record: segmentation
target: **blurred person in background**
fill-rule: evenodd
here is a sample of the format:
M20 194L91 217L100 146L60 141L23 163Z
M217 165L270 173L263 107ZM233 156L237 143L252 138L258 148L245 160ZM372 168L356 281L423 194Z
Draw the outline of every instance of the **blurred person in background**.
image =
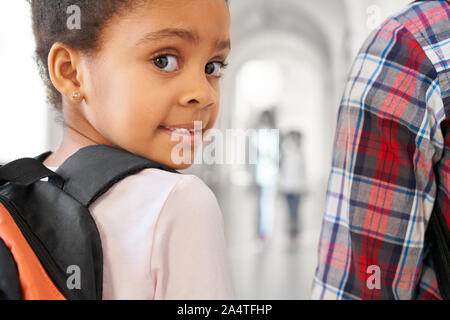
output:
M277 130L275 130L275 120L274 111L270 110L266 110L261 113L257 126L257 130L252 142L257 154L257 162L254 168L254 176L258 189L258 237L261 241L265 241L271 230L275 207L275 203L277 192L277 185L279 169L279 135Z
M291 245L295 245L298 232L298 215L300 200L306 189L307 184L306 179L306 171L304 157L302 150L302 135L299 131L293 130L288 132L281 142L280 174L279 179L279 189L286 199L288 204L289 218L289 232Z

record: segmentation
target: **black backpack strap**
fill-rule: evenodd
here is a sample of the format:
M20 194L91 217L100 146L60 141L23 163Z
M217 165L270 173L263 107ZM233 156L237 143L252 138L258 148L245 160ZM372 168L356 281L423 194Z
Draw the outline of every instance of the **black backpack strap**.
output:
M22 158L10 162L0 167L0 186L8 182L24 186L28 186L41 179L49 176L49 181L54 182L57 186L62 187L63 181L60 176L43 165L40 161L35 158Z
M124 150L105 145L91 145L80 149L68 158L55 172L64 179L65 183L63 189L82 204L87 207L99 197L106 192L116 183L128 176L147 168L156 168L175 173L180 173L175 170L164 165Z
M0 300L21 300L21 289L19 276L16 263L13 256L11 252L7 246L0 237Z
M436 204L432 213L426 233L426 239L429 244L434 267L436 273L437 281L442 298L446 300L450 300L450 232L448 228L444 217L438 205Z
M41 162L43 162L51 153L52 155L52 151L49 151L45 152L33 158Z

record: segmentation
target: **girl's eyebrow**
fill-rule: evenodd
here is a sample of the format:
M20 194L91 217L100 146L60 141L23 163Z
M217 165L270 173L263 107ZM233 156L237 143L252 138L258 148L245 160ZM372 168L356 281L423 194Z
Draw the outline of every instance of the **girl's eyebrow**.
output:
M189 42L195 45L198 45L200 40L198 34L194 32L185 29L175 28L166 28L156 31L150 32L146 34L137 42L135 46L138 46L150 41L155 41L162 40L168 38L179 38ZM228 38L227 40L217 40L214 45L215 49L220 50L227 49L231 49L231 42Z

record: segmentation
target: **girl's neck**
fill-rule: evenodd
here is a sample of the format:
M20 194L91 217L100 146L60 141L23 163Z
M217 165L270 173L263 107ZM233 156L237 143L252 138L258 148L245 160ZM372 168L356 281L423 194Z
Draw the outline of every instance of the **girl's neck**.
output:
M64 133L63 140L59 148L43 161L43 165L58 167L69 157L80 149L86 146L99 144L102 142L97 142L80 132L80 131L69 125L65 124L64 127Z
M63 140L58 149L45 159L43 163L45 166L58 167L69 157L80 149L87 146L99 144L106 144L106 142L101 139L99 133L86 122L78 118L77 121L69 121L77 125L72 125L67 122L64 123L64 133Z

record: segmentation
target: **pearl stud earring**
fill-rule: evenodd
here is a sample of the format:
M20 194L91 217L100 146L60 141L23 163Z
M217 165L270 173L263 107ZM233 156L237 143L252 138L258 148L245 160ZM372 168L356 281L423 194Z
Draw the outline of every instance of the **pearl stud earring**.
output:
M72 99L76 101L80 101L82 100L82 96L81 95L78 91L74 91L72 95Z

